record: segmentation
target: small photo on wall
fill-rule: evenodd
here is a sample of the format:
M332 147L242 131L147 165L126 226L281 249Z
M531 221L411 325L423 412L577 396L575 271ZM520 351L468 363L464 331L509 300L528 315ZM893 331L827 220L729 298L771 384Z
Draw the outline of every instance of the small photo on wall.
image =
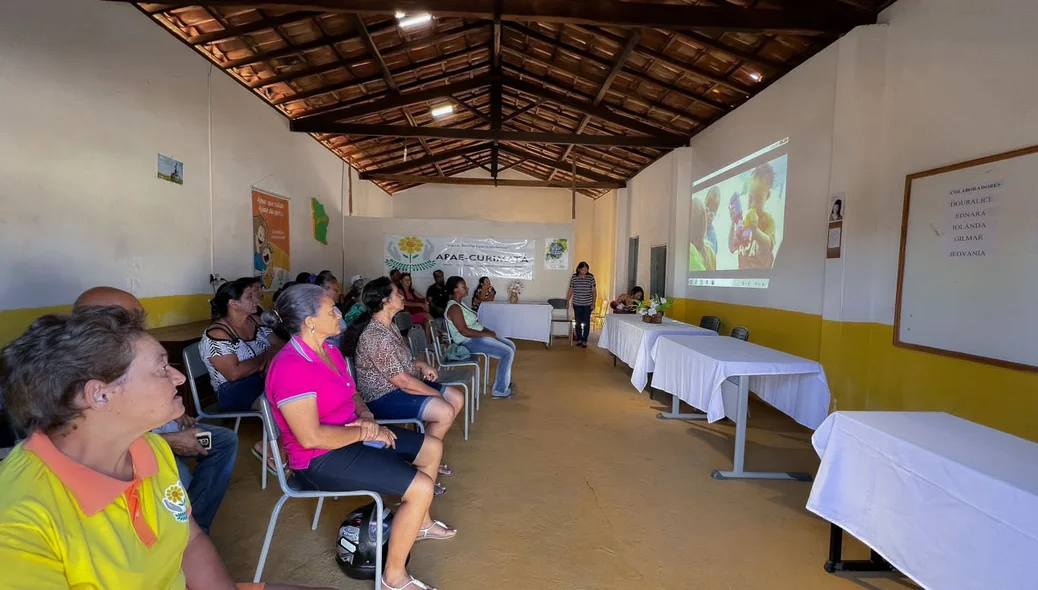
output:
M157 178L183 186L184 172L184 163L162 154L158 154L157 173Z

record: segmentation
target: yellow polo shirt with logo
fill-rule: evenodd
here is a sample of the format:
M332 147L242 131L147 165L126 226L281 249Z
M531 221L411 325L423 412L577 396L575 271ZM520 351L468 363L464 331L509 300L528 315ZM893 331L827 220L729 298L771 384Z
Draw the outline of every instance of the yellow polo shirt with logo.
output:
M135 478L130 482L118 480L92 470L66 456L43 434L35 433L0 463L0 587L5 589L70 588L77 590L111 589L126 590L185 589L181 563L189 538L190 505L170 448L159 436L148 433L130 446Z

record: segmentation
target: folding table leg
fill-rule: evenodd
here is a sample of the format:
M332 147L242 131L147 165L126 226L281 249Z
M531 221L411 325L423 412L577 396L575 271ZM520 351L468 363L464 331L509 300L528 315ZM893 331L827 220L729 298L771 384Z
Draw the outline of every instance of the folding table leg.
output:
M748 384L749 376L738 376L738 393L736 423L736 434L734 454L734 469L730 471L714 470L711 475L716 479L770 479L793 480L810 483L813 479L810 474L798 472L748 472L744 470L745 449L747 429L749 396Z
M683 414L679 412L680 406L680 398L676 395L672 395L672 410L668 413L658 413L657 418L661 420L706 420L707 416L705 413L691 413Z
M897 569L888 562L879 554L875 551L870 549L870 560L842 560L843 536L844 530L836 524L831 524L830 533L829 557L824 566L825 571L829 573L846 572L897 572Z

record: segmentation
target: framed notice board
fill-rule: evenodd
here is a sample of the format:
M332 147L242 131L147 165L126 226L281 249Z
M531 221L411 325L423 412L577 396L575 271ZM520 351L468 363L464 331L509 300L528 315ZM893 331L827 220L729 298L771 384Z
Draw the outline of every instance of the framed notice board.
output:
M906 179L900 248L893 345L1022 370L1038 371L1038 146L1036 146L909 175Z

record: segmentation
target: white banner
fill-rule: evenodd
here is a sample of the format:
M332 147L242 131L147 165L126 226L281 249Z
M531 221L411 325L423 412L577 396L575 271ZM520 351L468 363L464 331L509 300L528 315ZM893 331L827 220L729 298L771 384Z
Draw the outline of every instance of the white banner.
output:
M458 275L463 277L476 278L484 276L511 279L533 280L536 257L536 240L530 239L499 240L488 238L475 238L436 236L424 236L385 234L385 254L384 265L387 271L395 269L410 273L415 277L431 277L434 270L443 270L446 276Z

